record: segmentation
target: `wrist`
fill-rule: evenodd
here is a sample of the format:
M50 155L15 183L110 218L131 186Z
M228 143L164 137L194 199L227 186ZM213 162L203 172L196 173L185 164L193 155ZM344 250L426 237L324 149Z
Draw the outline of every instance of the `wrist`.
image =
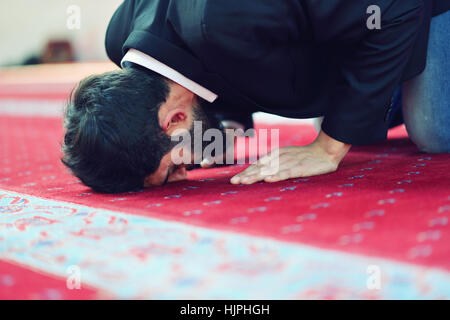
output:
M352 145L339 141L327 135L322 129L314 142L316 144L330 156L332 160L338 163L341 161L351 148Z

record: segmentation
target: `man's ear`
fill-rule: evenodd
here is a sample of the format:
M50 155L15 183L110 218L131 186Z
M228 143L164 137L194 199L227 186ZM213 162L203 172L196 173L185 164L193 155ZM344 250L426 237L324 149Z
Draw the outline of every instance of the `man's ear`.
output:
M166 132L173 131L178 128L186 128L188 127L187 120L188 117L185 109L183 108L176 108L174 109L169 111L165 116L162 122L162 129Z
M170 89L170 93L165 102L160 108L158 115L161 127L165 132L169 135L178 128L189 130L190 128L193 117L192 112L193 105L195 104L195 94L180 85L173 82L169 82Z

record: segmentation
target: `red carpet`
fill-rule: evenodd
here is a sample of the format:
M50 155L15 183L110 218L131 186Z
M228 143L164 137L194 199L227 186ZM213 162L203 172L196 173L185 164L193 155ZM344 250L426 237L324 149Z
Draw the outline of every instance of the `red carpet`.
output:
M66 279L57 279L53 276L46 275L12 264L6 262L0 261L0 300L56 300L65 299L63 300L93 299L99 297L96 290L82 287L80 290L66 290Z
M450 269L450 246L448 218L450 213L450 184L449 155L421 155L406 137L403 127L390 133L390 141L375 146L354 148L344 160L339 171L335 173L307 179L296 179L273 184L261 183L249 186L234 186L229 183L230 177L243 168L225 167L190 172L188 181L151 189L139 193L116 195L103 195L94 193L68 174L59 162L62 131L61 119L51 118L34 118L2 116L0 120L0 188L52 199L63 200L79 204L171 220L175 220L211 228L232 230L244 233L267 236L282 240L368 255L375 255L420 264ZM280 133L281 146L311 142L314 137L314 130L308 126L282 126Z

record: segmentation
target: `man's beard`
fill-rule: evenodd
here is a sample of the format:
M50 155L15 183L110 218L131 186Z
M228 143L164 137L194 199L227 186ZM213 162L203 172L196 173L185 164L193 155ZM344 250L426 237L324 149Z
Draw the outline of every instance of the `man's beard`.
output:
M203 138L205 132L210 129L214 129L219 130L222 136L223 145L222 148L224 154L226 150L226 136L225 131L220 120L216 116L211 107L209 103L202 99L198 97L198 102L193 108L193 118L194 120L191 128L189 132L191 137L191 150L192 154L195 154L194 143L195 139L201 138L202 144L201 150L202 155L196 155L203 158L203 152L208 145L215 141L204 141ZM196 137L194 129L195 129L194 122L201 123L201 137ZM221 156L217 154L213 154L213 156Z

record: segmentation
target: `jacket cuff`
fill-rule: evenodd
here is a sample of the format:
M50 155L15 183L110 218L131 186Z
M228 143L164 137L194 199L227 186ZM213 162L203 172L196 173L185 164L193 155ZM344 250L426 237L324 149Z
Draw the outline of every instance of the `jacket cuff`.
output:
M324 132L331 137L346 144L357 145L367 145L382 141L387 138L388 124L384 121L379 121L376 123L372 123L369 125L356 125L353 123L347 123L341 119L335 119L325 116L321 127Z

